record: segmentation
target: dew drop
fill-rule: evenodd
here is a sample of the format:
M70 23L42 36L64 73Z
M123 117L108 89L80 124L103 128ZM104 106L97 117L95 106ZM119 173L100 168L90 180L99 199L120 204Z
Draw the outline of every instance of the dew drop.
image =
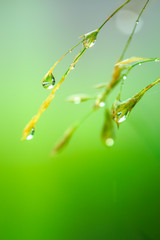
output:
M155 59L155 62L160 62L160 60L159 59Z
M30 133L29 134L26 138L28 140L29 140L33 139L35 131L35 128L32 128Z
M123 78L124 81L125 79L126 81L127 77L124 73Z
M52 89L54 87L55 83L55 79L52 73L48 74L45 74L47 75L43 78L42 82L42 86L46 89Z
M101 108L105 106L105 102L100 102L99 104L99 108L100 106Z
M89 46L89 48L93 47L96 43L96 40L92 42Z
M71 68L71 70L74 70L75 68L75 64L73 65L72 63Z
M96 41L95 39L92 43L90 40L91 39L87 39L83 41L83 43L84 47L89 48L93 47L95 45Z
M117 115L118 119L118 123L120 123L124 122L127 118L130 112L129 111L124 114L122 112L118 112Z
M118 122L119 123L121 123L125 121L126 119L126 115L125 115L119 119Z
M114 140L111 138L107 138L106 140L106 144L108 147L112 147L114 144Z
M141 63L137 64L140 66L143 64Z
M136 21L138 16L138 13L134 12L135 11L125 10L121 10L116 16L116 22L118 29L122 32L127 35L130 35L132 31L132 29L135 24L135 21L137 26L135 32L135 33L139 32L141 30L142 24L143 23L141 19L140 23L139 21Z

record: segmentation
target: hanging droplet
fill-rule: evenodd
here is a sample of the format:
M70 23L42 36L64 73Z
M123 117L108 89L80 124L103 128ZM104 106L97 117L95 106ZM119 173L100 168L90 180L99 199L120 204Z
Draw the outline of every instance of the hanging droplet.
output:
M43 78L42 82L42 86L46 89L52 89L54 87L55 83L55 79L52 73L48 74L45 74L47 75Z
M77 96L77 97L74 98L74 103L76 104L80 104L81 100L81 98Z
M71 70L74 70L75 68L75 64L72 64L71 66Z
M127 112L123 115L123 113L122 112L118 112L117 114L118 118L118 123L120 123L124 122L127 118L130 112L129 111Z
M30 140L33 139L35 131L35 128L32 128L30 133L29 134L26 138L26 140Z
M107 147L112 147L114 144L114 139L110 138L108 138L107 137L106 142Z
M116 101L113 105L112 108L112 117L119 127L119 123L121 123L125 121L130 114L132 110L135 106L141 99L147 91L157 84L160 83L160 78L158 78L158 79L150 84L144 88L139 92L133 96L134 97L128 99L125 101L121 102L119 96L119 94Z
M137 64L140 66L143 64L141 63Z
M83 38L83 46L86 48L90 48L94 46L96 42L97 35L99 31L100 30L97 30L93 31L84 35L83 36L84 40Z
M122 80L126 80L127 78L126 74L124 74L122 78L124 79Z
M136 24L139 24L139 20L138 21L137 19Z

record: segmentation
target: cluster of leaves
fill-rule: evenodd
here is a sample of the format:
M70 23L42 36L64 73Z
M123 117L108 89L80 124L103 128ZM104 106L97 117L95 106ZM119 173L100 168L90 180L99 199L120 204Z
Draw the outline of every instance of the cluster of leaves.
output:
M150 0L147 0L136 21L131 34L128 40L120 57L114 67L112 77L109 83L102 83L95 87L98 89L102 89L101 93L93 97L85 94L78 95L74 95L68 98L68 101L77 104L91 100L95 101L94 102L93 106L88 115L83 118L79 123L75 124L69 128L59 142L55 146L52 151L52 156L54 156L58 153L67 145L71 138L74 133L81 124L85 120L93 113L103 107L105 108L105 112L104 125L102 129L101 138L105 145L109 147L113 146L115 139L115 126L114 121L118 127L121 123L125 121L135 106L141 99L148 90L160 82L160 78L155 81L143 89L132 97L124 101L121 101L121 94L123 85L129 74L132 69L137 66L150 62L160 62L160 59L156 58L149 58L133 57L123 60L126 52L135 32L138 23L142 14ZM42 104L38 112L27 125L24 130L22 138L23 140L27 139L28 140L32 139L35 132L35 125L39 119L41 115L48 107L53 99L54 99L55 93L59 88L72 69L74 69L75 65L87 50L93 46L94 46L98 35L100 31L107 22L122 8L132 0L128 0L113 12L99 28L93 31L82 36L82 40L76 45L72 48L66 52L66 54L59 59L49 71L43 79L42 82L42 86L47 89L52 89L51 93L47 98ZM63 76L59 82L55 86L55 78L53 74L53 71L56 66L66 55L74 50L79 44L82 44L83 48L74 59L72 63ZM114 88L120 82L120 91L110 111L106 105L106 100L111 92Z

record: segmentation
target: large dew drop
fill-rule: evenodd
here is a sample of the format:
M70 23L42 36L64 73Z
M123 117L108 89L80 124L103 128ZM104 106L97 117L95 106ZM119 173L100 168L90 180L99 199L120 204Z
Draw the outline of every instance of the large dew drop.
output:
M94 30L96 31L93 31L84 35L83 36L84 40L83 38L83 46L86 48L90 48L94 46L96 42L97 35L99 31L98 30Z
M55 79L52 73L49 73L51 74L47 74L43 79L42 82L42 86L46 89L52 89L54 87L55 83Z
M26 140L30 140L33 139L35 131L35 128L32 128L30 133L29 134L26 138Z

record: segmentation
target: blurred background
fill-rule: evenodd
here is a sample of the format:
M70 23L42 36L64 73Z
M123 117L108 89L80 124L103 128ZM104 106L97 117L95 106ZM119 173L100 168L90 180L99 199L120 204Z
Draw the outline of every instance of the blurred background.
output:
M145 3L145 0L134 0L129 4L103 28L99 35L95 46L87 51L61 87L51 105L37 124L35 136L32 141L21 141L22 131L25 126L38 109L43 100L48 96L50 90L44 90L41 86L41 80L55 61L79 41L78 37L97 28L124 1L120 0L111 1L107 0L80 0L33 0L10 0L6 1L0 0L0 35L1 101L1 113L0 124L1 128L0 151L0 238L4 240L51 240L86 240L90 239L103 240L160 240L159 219L160 211L160 127L159 123L160 115L159 107L160 89L158 85L148 92L132 112L127 121L120 126L114 147L107 149L101 142L100 135L104 118L104 113L103 109L92 116L78 129L68 147L54 159L50 159L50 153L54 145L68 127L88 113L92 106L91 102L74 105L65 102L68 96L77 93L84 93L95 94L93 86L101 82L109 81L113 69L113 65L119 57L124 47L137 15ZM126 54L125 59L132 56L147 57L160 57L159 38L160 40L159 21L160 2L156 0L151 0L143 15L139 28ZM159 63L149 63L135 69L131 73L125 84L123 92L123 100L133 95L151 82L160 77ZM57 67L55 71L55 76L57 83L76 55L76 51L63 60ZM110 105L115 98L119 88L116 88L110 98ZM125 13L130 10L130 14Z

